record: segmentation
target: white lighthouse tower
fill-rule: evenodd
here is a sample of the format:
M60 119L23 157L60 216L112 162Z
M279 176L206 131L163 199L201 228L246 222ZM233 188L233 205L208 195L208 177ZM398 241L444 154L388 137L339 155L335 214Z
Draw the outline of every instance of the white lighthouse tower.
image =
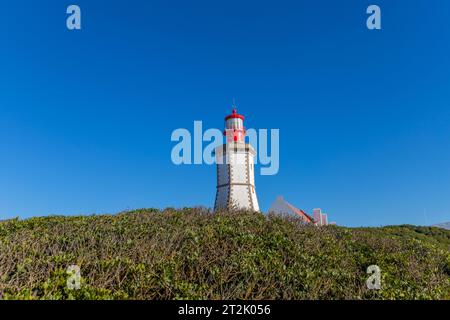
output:
M215 210L236 208L239 209L245 209L253 211L259 211L259 207L255 189L254 168L254 158L256 154L254 148L249 144L245 143L245 137L244 116L238 114L234 107L232 113L225 118L225 129L224 134L226 137L226 144L216 148L217 174L217 190L215 202Z

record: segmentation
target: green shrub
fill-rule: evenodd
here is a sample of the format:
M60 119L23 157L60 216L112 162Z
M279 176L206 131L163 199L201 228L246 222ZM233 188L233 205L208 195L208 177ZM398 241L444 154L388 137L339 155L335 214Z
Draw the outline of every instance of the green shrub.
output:
M334 226L318 227L302 224L299 219L245 212L224 212L214 214L202 208L185 208L180 210L168 209L161 211L154 209L144 209L112 215L69 217L56 216L23 220L14 219L0 223L0 298L7 299L450 299L450 231L430 227L394 226L379 228L346 228ZM370 290L366 288L367 266L377 264L382 270L381 290ZM81 270L81 287L77 290L70 290L67 285L69 275L66 271L70 265L78 265Z

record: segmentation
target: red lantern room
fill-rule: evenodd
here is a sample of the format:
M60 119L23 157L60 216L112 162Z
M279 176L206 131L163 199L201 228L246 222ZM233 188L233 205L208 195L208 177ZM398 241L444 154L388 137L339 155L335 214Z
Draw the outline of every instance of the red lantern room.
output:
M233 108L232 113L225 118L225 129L224 134L226 137L227 142L245 142L245 133L246 133L243 122L244 122L244 116L238 114L235 107Z

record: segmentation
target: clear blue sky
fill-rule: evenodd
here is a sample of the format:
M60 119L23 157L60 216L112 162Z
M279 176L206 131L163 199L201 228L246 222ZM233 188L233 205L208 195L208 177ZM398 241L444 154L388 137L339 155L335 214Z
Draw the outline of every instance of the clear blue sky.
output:
M280 128L280 173L275 176L256 176L257 190L262 209L267 210L277 195L284 195L289 202L309 212L315 207L321 207L334 220L343 225L430 224L450 220L450 2L446 0L426 1L362 1L350 0L328 1L196 1L137 0L119 1L79 0L72 1L27 0L0 2L0 219L55 214L114 213L125 209L153 207L213 206L217 171L211 166L174 166L170 160L172 130L182 127L192 130L193 120L203 120L205 128L221 128L233 98L237 100L238 110L245 115L247 128ZM377 3L382 9L382 31L370 31L365 27L366 7ZM74 3L82 8L82 31L67 31L65 24L67 6Z

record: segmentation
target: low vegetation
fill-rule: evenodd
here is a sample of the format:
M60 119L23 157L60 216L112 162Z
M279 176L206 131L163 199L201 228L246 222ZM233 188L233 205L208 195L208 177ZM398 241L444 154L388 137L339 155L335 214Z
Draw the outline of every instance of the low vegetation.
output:
M397 226L378 228L347 228L334 226L318 227L303 224L295 218L244 212L213 213L201 208L186 208L181 210L169 209L162 211L151 209L139 210L112 215L65 217L57 216L0 222L0 299L450 299L450 230L409 226ZM371 265L378 265L381 270L381 290L369 290L366 285L367 269ZM81 288L72 290L66 285L70 275L66 271L70 265L79 265L81 273Z

